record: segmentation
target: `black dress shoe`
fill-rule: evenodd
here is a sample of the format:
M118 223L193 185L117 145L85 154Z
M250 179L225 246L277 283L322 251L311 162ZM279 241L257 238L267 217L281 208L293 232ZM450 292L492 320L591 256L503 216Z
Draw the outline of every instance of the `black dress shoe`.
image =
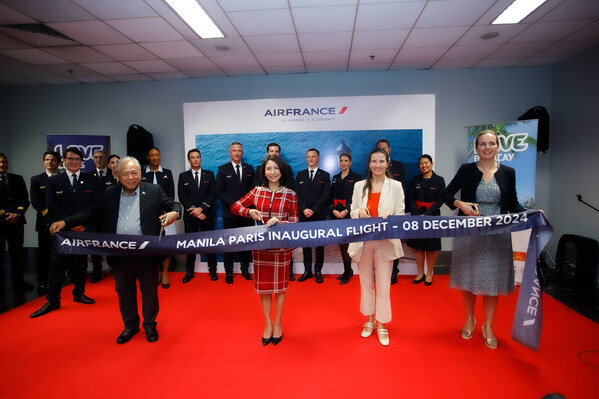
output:
M300 276L297 280L298 282L302 282L307 280L308 279L313 277L313 274L310 272L306 272Z
M397 283L397 273L393 272L391 276L391 285L393 285Z
M349 275L344 278L340 279L339 283L340 285L344 285L348 283L350 279Z
M151 342L156 342L159 338L159 336L156 328L154 327L153 327L145 330L146 338L148 342L153 343Z
M186 273L182 280L182 283L187 283L196 276L194 272L186 272Z
M37 291L38 295L42 296L47 294L47 284L40 284L37 289Z
M132 329L126 328L123 331L117 338L116 340L117 344L123 344L131 340L132 337L140 331L139 327L137 327Z
M243 270L242 269L241 274L246 280L252 280L252 277L248 270Z
M218 280L218 276L216 271L214 270L210 270L209 273L210 273L210 277L211 281L216 281Z
M295 281L295 275L291 272L290 271L289 277L289 281Z
M233 284L233 274L231 273L226 273L226 283L229 284Z
M319 284L323 283L323 277L321 272L315 272L315 277L316 283L320 283Z
M423 275L420 279L416 279L416 277L412 282L412 284L418 284L424 281L425 279L425 275Z
M31 314L30 315L31 318L35 318L46 314L50 312L51 311L59 309L61 307L60 303L56 303L46 302L41 308Z
M262 345L265 346L272 342L272 336L267 338L262 337Z
M73 298L74 302L76 302L84 304L94 304L95 302L95 300L89 297L84 294L80 294L79 296L74 296Z
M97 283L101 281L102 280L102 276L95 276L95 275L90 278L90 283Z
M279 344L282 340L282 335L279 337L274 337L274 335L271 339L272 344L275 345Z

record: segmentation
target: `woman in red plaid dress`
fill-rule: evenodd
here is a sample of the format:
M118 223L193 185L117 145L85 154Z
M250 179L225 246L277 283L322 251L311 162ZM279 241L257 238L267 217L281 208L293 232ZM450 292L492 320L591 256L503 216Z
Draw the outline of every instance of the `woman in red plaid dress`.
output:
M240 216L249 217L267 226L271 226L277 223L297 223L297 199L294 191L284 186L286 180L284 163L280 157L272 155L267 157L262 163L261 176L262 186L257 186L241 199L232 205L231 212ZM282 340L282 327L281 320L289 279L289 267L292 249L288 248L275 249L252 250L255 290L260 296L265 319L265 326L262 338L262 342L264 346L271 342L276 345ZM274 323L271 319L271 311L274 294L275 306ZM252 205L256 209L249 209Z

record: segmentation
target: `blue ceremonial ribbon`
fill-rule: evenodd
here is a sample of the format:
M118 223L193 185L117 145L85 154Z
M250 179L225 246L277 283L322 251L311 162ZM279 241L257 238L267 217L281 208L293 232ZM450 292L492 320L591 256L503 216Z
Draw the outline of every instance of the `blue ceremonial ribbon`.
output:
M488 216L418 216L406 215L377 218L348 219L295 223L283 223L270 226L265 225L164 236L145 236L63 231L56 234L55 239L59 254L82 254L124 256L152 256L178 254L203 254L276 248L290 248L335 245L345 243L389 239L410 239L502 234L520 230L532 229L512 332L513 339L532 349L538 350L541 328L541 292L536 270L536 261L554 231L541 211L528 211L519 213Z

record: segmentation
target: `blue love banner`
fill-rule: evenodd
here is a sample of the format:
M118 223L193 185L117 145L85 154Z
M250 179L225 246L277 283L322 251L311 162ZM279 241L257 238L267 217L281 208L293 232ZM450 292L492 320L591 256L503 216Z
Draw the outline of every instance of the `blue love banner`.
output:
M390 216L386 218L345 219L336 221L323 221L276 225L268 227L264 225L166 236L139 236L96 233L58 232L55 238L58 252L62 254L88 254L126 256L145 256L183 254L216 253L274 248L287 248L337 245L341 243L387 239L407 239L500 234L532 229L512 334L515 340L533 349L538 350L542 320L540 288L535 264L541 251L550 239L553 229L540 211L529 211L521 213L471 217L465 216Z

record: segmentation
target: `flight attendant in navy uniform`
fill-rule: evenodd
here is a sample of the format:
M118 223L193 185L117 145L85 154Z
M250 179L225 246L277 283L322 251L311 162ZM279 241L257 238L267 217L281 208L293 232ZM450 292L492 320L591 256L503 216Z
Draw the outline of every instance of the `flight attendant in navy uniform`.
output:
M332 220L350 219L351 206L354 184L358 181L362 180L361 176L350 169L352 163L352 159L350 153L343 153L339 155L339 164L341 172L333 177L331 187L331 196L330 208L332 216ZM351 267L351 258L347 252L348 243L344 244L339 244L340 251L344 266L344 272L337 277L341 285L347 284L353 275L353 271Z

